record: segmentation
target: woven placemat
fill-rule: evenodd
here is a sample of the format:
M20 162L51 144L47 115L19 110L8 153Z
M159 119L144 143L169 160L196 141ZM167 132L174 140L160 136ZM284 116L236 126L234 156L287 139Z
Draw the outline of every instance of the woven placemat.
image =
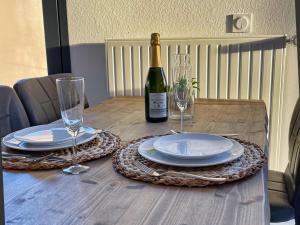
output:
M27 154L27 153L33 156L41 156L53 153L52 155L64 159L60 161L54 160L50 157L48 160L47 158L39 162L35 162L33 158L16 157L10 158L2 158L2 165L4 169L25 170L39 170L61 168L66 167L72 164L73 153L72 148L67 148L61 150L42 152L28 152L22 151L22 153ZM78 145L77 158L78 163L80 163L104 157L116 151L120 146L121 140L118 136L108 131L100 131L95 139L82 145ZM20 153L20 150L16 150L9 148L3 147L2 150L3 152L12 153Z
M187 168L167 166L150 161L142 157L138 152L138 148L141 143L150 137L145 137L140 139L134 140L125 145L116 152L113 157L113 165L116 171L129 178L146 182L150 182L155 184L159 184L179 186L202 187L212 185L217 185L234 181L245 178L258 172L267 160L266 156L259 146L255 144L238 139L232 138L244 146L244 153L240 158L228 163L216 166ZM201 175L207 177L223 177L227 179L224 181L209 181L181 176L171 175L167 175L156 177L151 176L138 168L135 164L136 160L153 169L158 169L164 171L172 171L192 173L197 175Z

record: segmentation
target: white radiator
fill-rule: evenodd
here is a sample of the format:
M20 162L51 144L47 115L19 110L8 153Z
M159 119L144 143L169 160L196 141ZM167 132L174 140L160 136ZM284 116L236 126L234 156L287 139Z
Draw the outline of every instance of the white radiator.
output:
M175 53L190 53L191 57L192 72L192 76L199 81L200 89L195 97L206 98L237 99L261 99L265 101L267 108L269 119L270 163L271 168L276 168L279 161L280 142L282 137L281 126L281 119L284 112L282 107L286 52L286 40L285 36L265 36L263 37L239 38L196 38L174 39L161 39L161 45L162 63L168 81L170 81L172 55ZM148 71L150 56L150 51L149 40L133 40L106 40L106 53L109 91L111 96L140 96L144 94L144 86Z

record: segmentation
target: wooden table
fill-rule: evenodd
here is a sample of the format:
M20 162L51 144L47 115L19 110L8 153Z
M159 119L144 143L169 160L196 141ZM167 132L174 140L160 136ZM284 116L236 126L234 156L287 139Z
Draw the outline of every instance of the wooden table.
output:
M65 175L58 170L30 172L10 171L5 171L4 176L6 224L31 224L35 225L42 224L48 225L61 224L76 224L108 225L112 224L125 225L136 225L140 224L155 225L194 225L198 224L209 225L223 224L228 225L252 225L269 224L269 205L267 191L267 167L252 177L230 184L206 188L190 188L155 185L131 180L116 173L112 167L111 157L102 159L87 163L91 168L87 173L77 176ZM195 106L196 114L193 120L186 122L186 130L194 131L224 133L239 133L241 138L256 143L266 150L267 145L266 138L266 111L264 103L260 101L250 101L198 100ZM93 127L108 129L117 134L125 141L145 135L165 133L171 129L179 129L179 121L169 120L168 122L156 124L146 123L144 117L144 98L126 97L109 100L87 110L85 122Z

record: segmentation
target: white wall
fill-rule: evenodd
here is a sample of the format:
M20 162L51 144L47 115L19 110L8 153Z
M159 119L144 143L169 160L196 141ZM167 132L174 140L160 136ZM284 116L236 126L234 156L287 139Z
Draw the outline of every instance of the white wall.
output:
M71 49L72 72L80 74L87 68L85 62L99 57L104 54L90 56L85 54L81 56L84 46L78 47L77 45L85 44L88 49L99 48L105 39L111 38L115 39L128 38L149 38L152 32L160 32L162 38L167 37L196 37L241 36L246 34L236 34L226 33L226 16L235 13L253 13L253 26L252 33L247 35L276 34L285 34L292 35L296 33L295 18L294 0L194 0L97 0L67 0L69 38ZM95 70L92 74L85 73L86 78L98 83L100 91L94 90L93 94L87 93L92 104L97 103L107 97L107 95L103 96L106 83L106 72L104 69L105 62L99 60L97 65L93 65L89 64L89 72L94 66ZM76 63L72 62L76 56Z
M47 75L47 67L43 21L42 0L28 0L24 1L16 0L0 0L0 50L0 84L12 86L17 80L28 77Z
M160 32L162 37L195 37L228 36L232 34L226 34L226 28L225 23L226 15L243 12L248 13L253 13L254 17L252 34L295 34L295 19L294 0L188 0L105 0L67 0L70 40L70 44L89 43L103 43L105 38L142 38L149 37L151 32Z
M181 37L214 37L273 34L284 34L293 35L296 33L294 0L184 0L106 0L67 0L68 21L71 52L72 72L80 74L85 74L88 83L92 83L92 87L87 94L91 104L95 104L108 97L106 85L106 74L105 63L104 40L110 38L116 39L129 38L149 38L152 32L159 32L162 38ZM298 79L296 51L295 47L289 45L287 53L287 60L285 90L284 97L285 95L286 115L283 119L284 123L284 129L287 131L293 107L298 96ZM253 25L251 34L236 34L226 33L226 16L235 13L253 13ZM283 136L281 161L280 166L276 168L282 170L285 168L287 160L287 132Z

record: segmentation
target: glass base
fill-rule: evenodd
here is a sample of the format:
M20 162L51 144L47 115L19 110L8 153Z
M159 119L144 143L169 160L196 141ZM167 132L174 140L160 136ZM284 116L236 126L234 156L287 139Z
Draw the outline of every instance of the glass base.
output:
M78 164L75 164L77 165L73 165L69 167L63 169L63 172L66 174L78 175L79 174L87 171L91 167L82 165Z

